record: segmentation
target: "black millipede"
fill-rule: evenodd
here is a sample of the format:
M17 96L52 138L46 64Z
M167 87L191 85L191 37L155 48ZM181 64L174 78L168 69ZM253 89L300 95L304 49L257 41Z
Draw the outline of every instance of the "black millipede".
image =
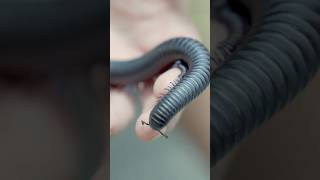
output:
M210 54L204 45L198 41L190 38L181 37L168 40L162 43L141 57L127 61L117 61L111 60L110 65L110 85L125 85L132 84L147 80L155 76L173 66L179 67L182 71L179 77L179 81L169 88L167 93L163 95L151 112L149 119L149 123L150 127L165 136L161 131L178 112L186 105L203 92L210 82Z
M211 164L214 165L225 156L228 152L251 132L293 100L312 78L318 70L320 63L320 0L315 0L216 0L211 12L214 18L227 26L229 34L226 40L227 47L218 48L218 53L226 54L223 49L227 49L227 56L217 56L213 50L213 55L217 58L222 57L224 62L216 69L212 69L211 76ZM234 11L235 7L238 11Z

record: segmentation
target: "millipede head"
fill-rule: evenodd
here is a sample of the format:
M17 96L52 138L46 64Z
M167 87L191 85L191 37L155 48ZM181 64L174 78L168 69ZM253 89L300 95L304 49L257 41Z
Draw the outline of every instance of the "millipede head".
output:
M164 133L160 130L154 129L155 130L161 134L161 135L167 139L168 137L168 135ZM142 125L147 125L151 127L152 128L149 123L145 122L146 121L141 121Z

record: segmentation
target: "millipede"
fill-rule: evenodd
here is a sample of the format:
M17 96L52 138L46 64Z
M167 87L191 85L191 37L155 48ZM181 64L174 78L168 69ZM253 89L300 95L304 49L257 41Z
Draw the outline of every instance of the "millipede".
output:
M318 70L320 55L320 0L227 0L220 1L212 1L211 18L220 21L228 28L229 36L221 46L214 49L224 55L220 66L211 70L211 145L211 166L213 166L252 131L293 100L296 96L309 82ZM212 52L213 58L222 58Z
M197 97L210 83L210 54L206 47L198 41L190 38L182 37L178 37L166 41L161 44L141 57L126 61L122 61L110 60L110 84L119 86L123 85L134 84L138 82L145 81L155 76L173 66L178 67L182 72L179 76L179 80L171 84L171 86L166 89L167 93L160 97L159 101L152 110L150 116L148 124L143 122L166 137L166 135L161 131L178 112L187 104Z

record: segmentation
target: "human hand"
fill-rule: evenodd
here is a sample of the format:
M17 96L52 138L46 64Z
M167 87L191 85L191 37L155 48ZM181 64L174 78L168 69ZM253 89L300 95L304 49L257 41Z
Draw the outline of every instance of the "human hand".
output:
M190 37L195 39L199 39L198 34L191 22L186 18L182 11L181 4L178 0L169 0L155 1L135 0L137 1L125 0L120 1L110 0L110 53L111 59L121 59L126 60L140 56L153 48L157 45L164 41L174 37ZM176 68L172 68L159 76L153 83L144 83L139 85L139 91L143 108L141 114L136 123L136 135L142 140L147 141L151 140L160 135L158 132L145 125L142 125L142 121L148 123L151 110L155 106L159 96L165 93L168 86L172 82L179 76L180 70ZM136 109L132 98L128 92L122 89L111 88L110 93L110 136L114 135L126 128L134 117ZM163 131L168 128L172 129L179 120L180 112L169 124Z

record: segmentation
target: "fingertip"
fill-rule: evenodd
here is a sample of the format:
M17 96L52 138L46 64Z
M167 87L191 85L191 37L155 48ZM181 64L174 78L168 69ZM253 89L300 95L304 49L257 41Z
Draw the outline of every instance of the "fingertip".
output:
M142 141L149 142L147 141L151 141L157 138L158 136L159 138L159 133L151 128L150 126L146 125L138 125L136 129L136 133L138 138Z
M123 122L125 121L121 122L121 121L118 123L112 123L112 120L110 123L110 136L113 136L117 134L127 127L129 123L130 122Z
M155 130L151 128L148 124L149 124L149 118L148 118L150 113L149 112L147 113L143 113L138 120L136 124L136 128L135 128L137 136L140 140L145 141L149 141L153 140L158 137L159 137L160 133Z
M132 120L135 114L135 109L133 104L131 100L130 101L130 96L124 92L120 91L111 90L110 93L110 104L112 104L112 106L110 106L110 119L109 123L110 129L110 136L116 135L117 134L128 126ZM125 114L123 110L123 109L126 109Z
M115 134L116 134L116 128L115 128L111 126L110 127L110 136L111 136Z

